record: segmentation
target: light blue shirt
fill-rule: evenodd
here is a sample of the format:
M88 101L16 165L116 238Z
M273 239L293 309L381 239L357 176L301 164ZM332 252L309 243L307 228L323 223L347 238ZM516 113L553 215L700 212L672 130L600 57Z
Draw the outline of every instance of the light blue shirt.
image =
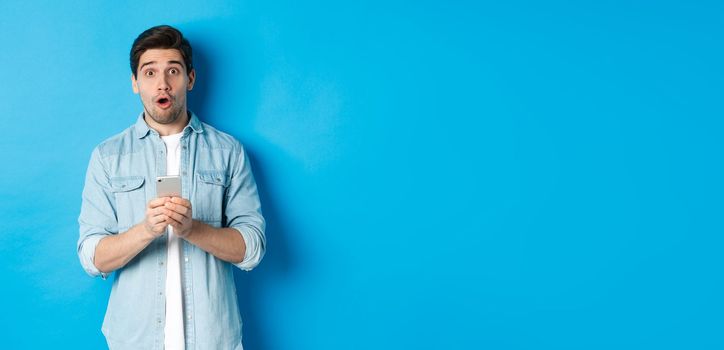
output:
M235 265L221 260L184 240L181 255L182 285L186 349L241 349L241 323L233 275L233 266L249 271L259 264L265 252L265 222L261 212L256 184L243 146L233 137L202 122L189 110L190 121L183 131L180 143L181 147L180 173L182 180L182 197L191 200L193 217L215 227L230 227L238 230L246 243L246 253L242 262ZM156 177L166 175L166 148L158 133L147 125L142 112L134 125L103 142L93 150L87 172L79 220L80 232L77 248L81 265L90 276L108 277L94 266L95 248L102 238L124 232L144 220L147 202L156 197ZM110 349L164 349L164 339L167 238L166 234L156 239L123 267L116 271L102 329Z

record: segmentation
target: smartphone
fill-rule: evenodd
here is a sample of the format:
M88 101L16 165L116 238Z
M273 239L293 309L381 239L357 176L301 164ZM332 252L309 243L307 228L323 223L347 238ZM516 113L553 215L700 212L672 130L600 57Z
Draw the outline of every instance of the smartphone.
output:
M156 186L157 192L157 197L170 197L174 196L177 197L181 197L181 176L161 176L157 178L157 182Z

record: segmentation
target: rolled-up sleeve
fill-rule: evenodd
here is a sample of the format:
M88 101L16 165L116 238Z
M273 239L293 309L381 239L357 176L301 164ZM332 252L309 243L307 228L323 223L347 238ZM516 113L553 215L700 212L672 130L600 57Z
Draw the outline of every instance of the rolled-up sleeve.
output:
M92 277L100 276L105 280L108 274L99 271L93 262L96 248L101 239L117 232L117 222L114 195L109 189L108 175L103 165L99 149L97 147L92 153L85 178L80 215L78 220L80 233L77 245L78 256L83 269Z
M227 190L225 214L228 226L239 231L243 238L246 246L246 250L244 258L241 262L234 265L243 270L250 271L259 264L265 253L266 244L265 229L265 220L262 214L256 183L251 168L249 160L243 146L239 145L234 164L229 186Z

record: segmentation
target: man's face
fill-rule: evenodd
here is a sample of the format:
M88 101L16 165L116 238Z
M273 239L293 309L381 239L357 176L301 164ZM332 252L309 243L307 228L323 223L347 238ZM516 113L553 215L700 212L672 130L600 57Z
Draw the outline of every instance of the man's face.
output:
M194 69L188 75L181 53L175 49L149 49L141 55L138 66L137 77L132 76L132 84L134 93L139 94L144 108L145 115L160 124L171 124L182 119L186 112L186 92L192 89L195 78L195 73Z

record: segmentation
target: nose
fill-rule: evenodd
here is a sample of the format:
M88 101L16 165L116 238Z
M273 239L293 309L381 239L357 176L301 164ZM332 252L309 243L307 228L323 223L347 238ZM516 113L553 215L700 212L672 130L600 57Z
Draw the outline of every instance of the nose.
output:
M165 76L160 79L159 78L159 83L158 90L162 91L166 91L170 90L170 85L168 82L166 77Z

